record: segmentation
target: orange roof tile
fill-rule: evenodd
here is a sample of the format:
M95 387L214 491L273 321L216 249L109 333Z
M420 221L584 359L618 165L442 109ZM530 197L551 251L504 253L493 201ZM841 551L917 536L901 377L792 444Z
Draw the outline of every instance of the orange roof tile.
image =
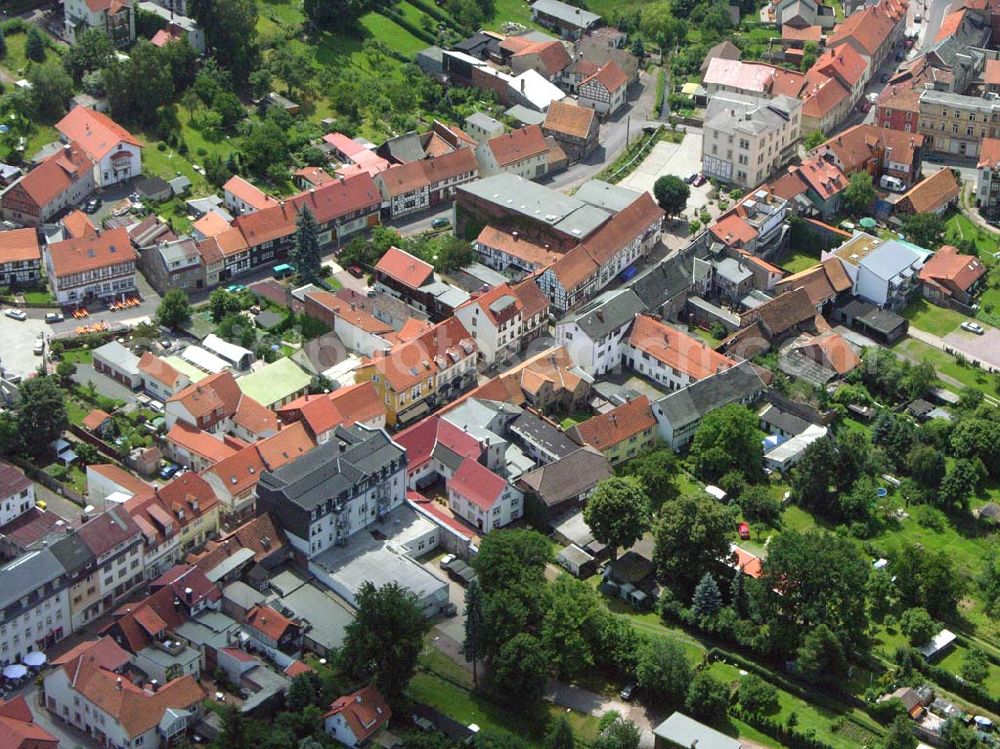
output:
M125 228L108 229L99 236L85 237L66 240L49 245L47 249L54 274L59 279L86 272L137 261L137 255L132 246Z
M610 93L614 93L627 85L629 79L619 65L614 60L610 60L604 64L592 75L579 83L581 87L590 82L597 82Z
M23 695L19 695L7 701L0 701L0 749L56 749L59 740L33 721L34 717Z
M256 210L261 210L278 205L278 201L265 193L254 185L238 175L233 175L223 186L223 190L227 192Z
M94 431L100 428L106 422L112 418L107 412L100 409L94 409L88 413L81 423L83 427L89 431Z
M930 282L947 281L965 292L986 273L986 266L975 256L961 254L956 247L949 245L944 245L928 259L920 271L919 278L924 281Z
M65 230L68 234L70 238L92 237L97 235L97 230L86 214L82 211L77 209L72 211L65 216L61 222Z
M299 168L292 175L298 177L304 180L313 187L320 186L336 179L323 169L313 166Z
M491 510L501 498L508 484L505 480L472 458L465 458L456 472L447 482L449 491L453 490L485 511Z
M210 211L192 224L192 228L196 231L200 232L204 237L213 237L222 234L230 229L230 223L220 214L214 211Z
M550 104L542 127L544 130L583 139L587 138L597 120L596 112L591 108L580 106L569 102L555 101Z
M198 456L212 463L216 463L234 454L236 450L227 443L208 432L201 430L182 421L177 421L169 431L166 436L167 441L188 452Z
M802 114L817 119L821 119L850 96L850 92L835 78L811 70L802 108Z
M548 151L541 128L537 125L529 125L490 139L487 143L488 147L492 152L495 160L500 167L505 167L530 158L535 157Z
M860 124L846 130L817 147L813 152L830 151L840 164L845 174L850 174L865 168L870 159L881 158L889 153L893 162L909 165L913 165L917 149L923 146L925 136L915 133L910 133L878 126L874 124Z
M730 213L708 228L712 234L725 245L735 247L744 246L752 242L759 234L753 226L735 213Z
M342 696L332 703L330 709L324 717L328 717L339 714L343 716L359 744L363 742L389 722L392 713L387 703L375 686L369 685L349 695Z
M482 230L475 241L486 247L499 250L539 268L547 267L561 258L562 254L553 251L529 240L516 231L507 231L488 224Z
M262 440L255 445L268 469L273 471L309 452L315 445L302 423L297 422Z
M96 163L124 143L138 147L142 146L137 138L105 114L81 106L77 106L55 125L68 141L78 144Z
M629 344L635 349L647 353L658 361L678 372L696 380L715 374L736 364L732 359L711 349L700 340L692 337L654 318L645 315L641 315L636 318L629 336Z
M650 402L646 394L613 409L606 413L597 415L571 428L568 432L570 436L583 444L587 444L602 452L633 436L655 427L656 421L652 414Z
M959 184L950 168L944 168L918 183L902 196L899 203L908 202L912 207L914 213L922 213L935 212L950 202L957 200L960 193L960 188Z
M147 495L152 491L153 487L132 474L113 464L92 464L88 466L88 470L94 472L135 495Z
M980 154L978 168L988 167L995 168L1000 162L1000 139L994 138L984 138L981 143Z
M293 621L267 605L256 605L248 611L244 619L244 624L256 630L265 636L277 642L281 640L289 629L299 628Z
M394 392L400 392L440 372L450 368L457 362L476 353L476 344L460 321L454 316L433 327L412 342L401 344L391 349L387 356L380 354L366 361L365 366L372 365Z
M160 383L170 388L174 388L183 375L171 365L167 362L149 351L143 353L138 365L139 371Z
M557 40L541 42L535 42L515 52L513 57L525 57L533 55L537 55L545 71L538 71L551 78L566 68L571 62L571 58L564 45Z
M25 191L34 203L42 208L50 204L57 196L61 195L93 168L93 163L78 143L73 143L66 146L60 151L45 159L41 164L17 181L16 185Z
M35 228L24 228L0 232L0 265L32 261L39 261L41 257L41 252Z
M806 160L798 167L790 167L790 171L794 170L824 201L837 194L847 186L847 179L839 168L823 159L812 158Z
M433 266L403 250L395 247L390 247L375 266L375 270L388 276L410 288L417 289L429 282L433 276Z

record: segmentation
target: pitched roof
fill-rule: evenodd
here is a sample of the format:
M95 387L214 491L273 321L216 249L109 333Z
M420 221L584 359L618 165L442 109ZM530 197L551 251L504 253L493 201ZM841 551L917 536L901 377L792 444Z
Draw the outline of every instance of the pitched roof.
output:
M513 286L512 289L515 295L519 300L522 306L522 314L524 319L527 320L549 308L550 301L541 290L533 277L529 277L520 283Z
M544 70L542 72L549 78L559 73L570 64L571 58L564 45L558 40L532 42L513 53L513 57L526 57L530 55L537 55Z
M41 253L35 228L24 228L0 232L0 266L5 264L40 260Z
M657 407L676 432L697 421L710 411L730 403L748 399L761 392L765 388L760 375L751 362L743 361L733 367L716 374L697 381L685 388L669 393L657 401Z
M946 15L942 22L934 39L935 42L943 40L955 34L961 24L966 12L966 8L961 8Z
M1000 139L994 138L984 138L981 143L980 154L978 168L988 167L995 168L1000 164Z
M127 542L140 535L140 530L123 507L117 506L108 509L86 522L78 528L77 535L97 558L109 552L120 544Z
M380 173L377 178L384 186L386 191L390 197L400 196L435 184L442 181L451 180L463 175L478 172L478 166L474 152L468 148L461 148L432 158L423 159L393 166Z
M375 270L383 273L410 288L417 289L429 282L433 277L433 266L403 250L396 247L390 247L375 266Z
M69 237L74 238L89 237L97 235L97 229L86 214L80 210L76 209L69 212L61 221L62 224Z
M675 371L687 375L693 379L700 379L737 364L732 359L711 349L700 340L692 337L654 318L641 314L636 319L629 337L630 346L646 353Z
M244 619L244 624L253 628L274 641L280 641L289 629L299 627L293 621L269 606L258 604L249 610Z
M919 277L922 281L933 282L945 280L963 290L967 290L986 273L986 266L975 256L961 254L956 247L949 245L944 245L928 259L920 270Z
M259 452L264 464L268 470L275 470L288 463L293 461L313 448L315 444L302 423L297 422L258 442L253 445Z
M516 230L506 230L487 224L477 237L476 242L486 247L497 249L522 260L538 268L546 267L560 259L562 255L543 246L534 243Z
M572 322L589 338L594 341L601 340L613 331L621 329L633 323L637 316L646 311L646 304L632 289L622 288L605 292L586 303L560 321L559 324Z
M9 700L0 701L0 749L56 749L59 740L33 721L33 715L29 706L23 695L18 695Z
M400 392L411 386L453 366L457 362L476 352L476 344L460 321L454 316L433 327L411 342L400 344L390 350L388 355L379 354L366 361L380 373L393 391Z
M351 694L340 697L332 703L329 710L324 717L342 715L347 723L358 744L362 743L384 725L388 723L391 717L391 711L385 700L375 686L369 685Z
M161 358L148 351L143 353L139 361L138 367L140 372L158 382L171 388L175 386L183 375L170 364Z
M917 149L923 146L924 136L914 133L908 133L871 124L860 124L844 131L817 147L813 152L831 151L840 164L845 174L850 174L864 168L867 162L878 154L887 160L902 164L913 165Z
M167 403L179 402L194 419L206 417L217 411L221 411L222 417L230 416L235 413L242 395L238 385L231 372L225 371L210 376L188 386L168 399Z
M393 328L354 304L341 299L331 292L320 290L306 292L305 297L310 299L346 322L368 333L378 334L391 332Z
M915 213L923 213L934 212L958 198L960 193L960 188L959 184L950 168L944 168L918 183L902 196L900 202L908 201Z
M833 47L845 43L851 43L860 52L870 57L874 57L882 44L886 41L899 19L901 13L905 15L906 1L897 3L892 0L882 0L878 3L860 10L849 16L841 23L827 41L827 47Z
M750 243L759 236L758 231L748 222L734 212L728 214L709 227L709 231L721 242L727 246L744 246Z
M537 156L548 151L541 128L537 125L529 125L492 138L487 141L487 146L493 154L495 160L500 167L505 167L523 160Z
M192 224L192 229L207 237L217 236L230 229L230 223L221 215L215 211L208 211L206 214Z
M254 554L253 561L259 562L267 556L284 548L286 544L284 537L270 514L264 513L252 519L216 540L207 540L203 552L189 554L188 560L207 574L238 548L251 550Z
M573 427L570 431L570 435L579 441L602 451L606 450L631 437L655 426L656 420L652 413L649 399L645 394L603 414L599 414Z
M96 162L102 159L114 149L124 143L141 148L141 144L136 137L105 114L77 105L55 125L67 140L77 144Z
M801 28L797 28L786 24L781 27L781 35L782 39L791 41L820 42L823 34L823 28L817 25Z
M430 459L439 445L445 447L457 456L478 460L482 453L482 447L472 435L437 415L433 415L401 431L394 437L394 441L406 450L409 471L418 468Z
M859 84L863 77L868 66L867 62L851 45L842 45L836 48L825 50L816 61L812 68L828 76L837 78L850 90Z
M472 502L484 511L488 511L492 509L500 498L507 486L507 482L502 478L472 458L466 458L447 483L449 491L454 491Z
M816 317L816 311L805 289L799 287L778 296L743 315L741 319L759 322L766 326L768 334L775 336L780 335L793 327Z
M577 497L593 488L601 481L613 475L610 465L605 456L590 446L579 449L551 463L543 465L522 475L518 483L525 485L541 498L546 505L553 506Z
M475 296L465 304L477 306L486 318L498 327L508 320L522 312L523 306L518 298L513 292L512 288L506 283L501 283L482 293Z
M81 423L84 428L90 431L95 431L108 421L111 417L108 413L100 409L94 409L88 413Z
M0 460L0 496L9 496L14 494L18 494L22 491L31 487L32 483L21 470L6 461Z
M302 396L279 409L279 414L286 415L290 418L296 418L299 414L314 436L318 436L340 425L349 425L368 422L385 414L385 407L374 385L370 380L357 384L344 387L330 393Z
M98 236L89 236L52 243L47 249L55 276L61 278L99 269L137 261L138 257L132 246L125 228L108 229Z
M176 446L213 463L221 461L238 451L228 442L183 421L177 420L166 436L166 440Z
M811 158L803 161L800 167L789 167L789 172L794 172L812 189L818 194L821 200L827 200L846 188L848 182L842 171L835 165L823 159Z
M614 93L627 85L628 79L626 75L619 65L614 60L610 60L604 64L594 73L579 83L581 87L591 82L597 82L610 93Z
M88 470L101 476L135 495L148 495L154 487L141 479L116 465L108 463L109 464L92 464L88 466Z
M93 167L93 162L78 144L72 142L47 158L38 166L19 179L16 184L40 207L45 207L67 190L82 177L90 172Z
M251 183L238 175L233 175L223 186L223 191L231 194L239 200L249 205L256 210L261 210L278 205L278 201L268 195Z
M831 331L810 338L795 346L796 350L804 354L810 359L842 376L851 371L861 364L861 360L850 344L839 334Z
M597 118L596 113L593 109L564 101L555 101L549 107L542 128L548 131L583 139L587 138Z
M802 110L802 115L820 119L824 117L844 100L850 96L850 92L835 78L810 71L809 82L804 99Z
M829 258L821 263L781 279L775 288L782 291L792 289L801 288L805 289L811 303L815 306L828 302L838 294L852 287L852 283L838 258Z

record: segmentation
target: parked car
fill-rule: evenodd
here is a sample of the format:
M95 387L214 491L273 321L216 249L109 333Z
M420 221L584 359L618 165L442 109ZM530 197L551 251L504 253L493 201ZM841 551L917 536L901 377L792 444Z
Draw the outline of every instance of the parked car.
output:
M232 284L226 287L226 291L233 293L237 293L246 290L246 286L242 284Z
M102 204L101 198L95 196L87 201L84 207L84 211L89 214L93 214L97 212Z
M960 325L961 329L979 335L983 335L985 332L985 328L979 323L971 321L965 321Z
M440 560L439 565L442 569L447 570L452 562L454 562L457 556L453 554L447 554Z
M451 222L449 218L440 217L435 219L431 223L431 229L443 229L451 226Z
M694 187L699 187L705 184L709 179L703 174L699 173L695 178L692 183Z
M922 15L920 14L916 14L914 18L914 23L919 25L922 21Z
M698 173L693 173L684 179L685 183L689 184L689 185L693 183L697 178L699 176Z
M12 308L10 308L4 311L5 315L13 319L20 321L25 321L27 318L27 314L23 310Z
M625 701L630 701L634 698L637 687L638 686L636 682L632 681L625 685L619 694L620 698Z
M741 540L750 540L750 530L749 525L745 522L740 522L738 528L738 533Z
M353 276L360 279L363 275L363 270L359 265L355 264L348 268L348 272Z
M168 463L163 466L159 472L159 477L164 480L170 479L172 477L178 472L180 467L172 463Z
M62 322L64 319L64 315L59 312L51 312L45 314L45 320L48 324Z
M40 356L44 353L44 339L40 338L35 341L33 348L33 354Z

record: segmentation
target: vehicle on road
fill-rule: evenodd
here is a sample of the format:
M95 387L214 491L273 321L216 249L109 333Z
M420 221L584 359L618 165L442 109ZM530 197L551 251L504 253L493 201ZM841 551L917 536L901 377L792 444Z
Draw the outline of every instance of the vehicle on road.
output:
M51 312L45 314L45 323L56 323L64 321L64 315L59 312Z
M237 293L246 290L246 286L242 284L232 284L226 287L226 291L233 293Z
M295 266L284 263L273 266L272 271L272 276L276 279L282 279L294 275L295 271Z
M27 320L27 314L23 310L12 308L10 308L3 311L6 316L19 321L23 321Z
M86 202L84 208L84 212L89 214L93 214L97 212L102 204L101 198L97 197L93 197Z
M360 279L363 275L363 271L359 265L355 264L348 268L348 272L353 276Z
M922 21L922 15L918 13L918 14L915 15L914 19L914 23L919 25Z
M979 323L971 321L965 321L960 324L961 329L979 335L983 335L985 332L985 328Z
M447 228L451 226L451 220L443 217L435 218L431 223L431 229L442 229Z
M625 701L630 701L634 698L636 690L638 686L636 682L632 681L625 685L619 694L620 698Z

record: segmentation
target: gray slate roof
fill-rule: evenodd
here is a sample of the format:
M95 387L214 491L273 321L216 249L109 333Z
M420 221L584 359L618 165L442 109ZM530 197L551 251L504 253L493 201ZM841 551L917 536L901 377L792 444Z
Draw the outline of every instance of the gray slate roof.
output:
M533 12L539 12L557 19L567 24L583 28L588 28L601 20L601 16L597 14L568 4L559 0L536 0L531 6Z
M27 597L65 574L64 568L49 548L44 548L26 552L0 569L0 577L3 581L0 591L0 610L6 609L23 597Z
M511 431L522 438L526 442L538 445L547 452L554 455L558 458L564 457L580 449L581 445L574 441L564 432L550 422L531 412L523 412L510 426Z
M591 489L602 480L612 475L610 465L605 457L592 448L584 447L555 462L540 467L523 475L519 481L535 493L547 506L555 506L572 499Z
M700 420L708 411L749 398L765 389L764 384L751 363L745 361L733 367L695 382L687 387L668 394L656 402L656 406L675 430Z
M674 712L670 717L654 729L654 735L664 740L670 745L687 749L696 745L698 749L741 749L742 746L740 742L679 712Z
M648 311L642 299L632 289L617 289L602 294L581 307L577 311L566 316L560 323L574 322L591 340L598 340L633 321L636 315Z

